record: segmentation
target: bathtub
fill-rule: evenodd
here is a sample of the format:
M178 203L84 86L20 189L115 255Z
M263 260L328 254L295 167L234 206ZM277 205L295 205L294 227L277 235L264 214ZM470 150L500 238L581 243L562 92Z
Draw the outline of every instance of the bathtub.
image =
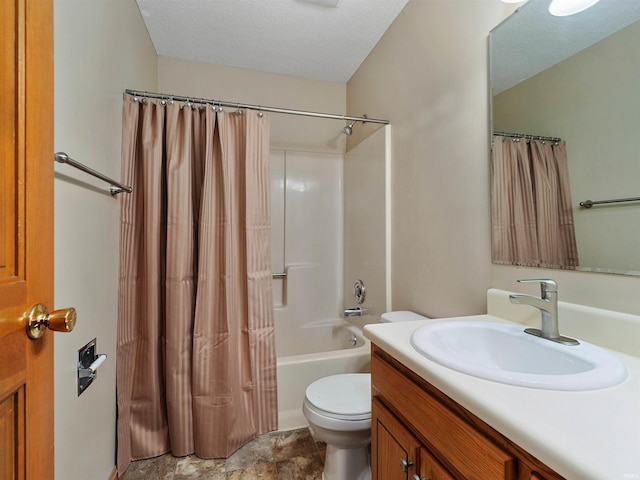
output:
M343 373L370 373L370 341L364 337L360 328L343 320L306 325L293 331L287 331L279 335L276 327L278 407L278 427L280 431L289 430L306 426L308 423L302 412L302 404L307 386L314 381L325 376Z

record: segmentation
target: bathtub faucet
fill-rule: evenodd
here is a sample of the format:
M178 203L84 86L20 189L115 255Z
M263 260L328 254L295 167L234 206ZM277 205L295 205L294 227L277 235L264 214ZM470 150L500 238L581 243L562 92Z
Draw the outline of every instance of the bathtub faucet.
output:
M361 316L371 314L373 314L373 310L371 309L364 308L360 307L356 307L354 308L348 308L344 310L344 315L343 313L344 318L350 317L353 316Z

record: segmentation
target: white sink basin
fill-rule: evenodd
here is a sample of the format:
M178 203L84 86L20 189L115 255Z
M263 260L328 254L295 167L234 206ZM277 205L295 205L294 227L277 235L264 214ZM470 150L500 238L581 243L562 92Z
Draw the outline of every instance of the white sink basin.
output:
M506 384L541 389L575 391L601 389L619 384L627 378L627 368L612 354L592 344L581 341L577 346L567 346L524 333L524 327L519 325L467 320L445 320L432 323L416 330L411 337L411 344L422 355L442 365L469 375Z

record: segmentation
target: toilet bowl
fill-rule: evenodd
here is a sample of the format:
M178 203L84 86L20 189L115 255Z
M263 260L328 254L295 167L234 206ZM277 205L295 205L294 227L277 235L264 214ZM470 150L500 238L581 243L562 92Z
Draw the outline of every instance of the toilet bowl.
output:
M323 480L371 480L369 449L371 430L371 377L369 373L354 373L328 376L315 381L307 387L303 404L303 412L316 436L327 444L323 474ZM428 318L412 312L404 311L400 312L387 312L381 316L381 322L392 322L416 320Z
M371 374L342 374L325 377L314 382L307 387L303 406L303 412L316 436L327 444L323 474L323 480L369 480L371 476L368 446L370 442L371 422Z

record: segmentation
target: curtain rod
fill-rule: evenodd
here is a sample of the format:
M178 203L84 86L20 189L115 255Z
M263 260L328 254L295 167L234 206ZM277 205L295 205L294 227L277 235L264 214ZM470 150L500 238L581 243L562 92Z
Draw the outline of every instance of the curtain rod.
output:
M522 138L530 140L535 140L555 142L560 142L562 139L558 137L549 137L532 135L528 134L514 133L494 132L493 135L503 136L510 138L515 138L519 139Z
M125 93L136 97L160 99L169 101L172 100L182 102L189 102L206 104L210 104L214 106L249 109L264 112L306 116L320 118L334 119L348 121L359 121L365 123L390 124L389 120L368 118L365 116L361 117L357 117L333 114L287 109L281 108L247 104L194 97L189 97L177 95L158 93L153 93L136 90L125 89Z

